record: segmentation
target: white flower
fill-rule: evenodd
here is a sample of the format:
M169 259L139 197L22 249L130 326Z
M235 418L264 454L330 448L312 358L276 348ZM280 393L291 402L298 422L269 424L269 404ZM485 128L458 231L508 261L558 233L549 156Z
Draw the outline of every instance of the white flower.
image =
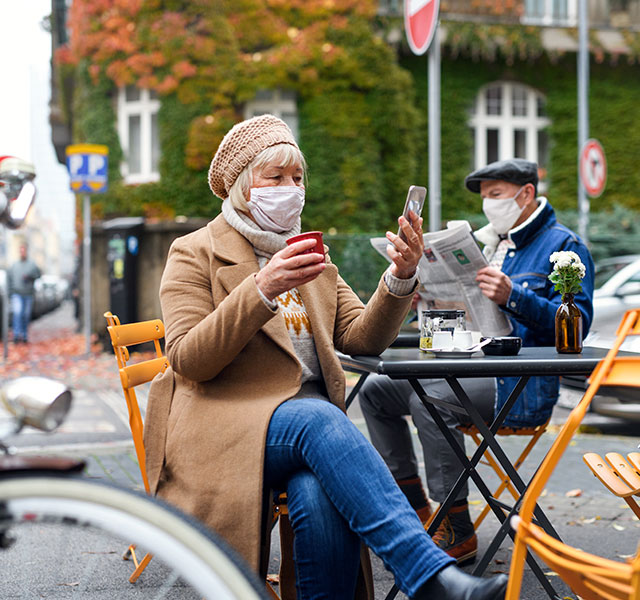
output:
M554 270L558 270L562 268L565 268L570 266L582 271L582 278L584 275L585 268L578 254L572 251L558 251L560 252L555 252L550 255L550 262L554 263Z
M569 293L573 294L581 291L581 281L584 277L586 273L586 267L581 261L579 255L571 251L561 251L550 254L550 262L554 264L552 271L548 277L554 284L554 289L563 295Z

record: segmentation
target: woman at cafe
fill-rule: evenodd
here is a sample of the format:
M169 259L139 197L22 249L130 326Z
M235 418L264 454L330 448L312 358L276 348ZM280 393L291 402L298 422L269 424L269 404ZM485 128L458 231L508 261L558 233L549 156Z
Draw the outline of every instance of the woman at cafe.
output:
M345 381L335 350L350 354L378 354L392 342L410 305L416 282L416 266L423 250L421 219L398 219L407 241L388 231L390 264L366 308L343 280L325 252L316 252L314 239L285 243L300 231L300 217L304 204L305 161L287 124L270 114L239 122L224 137L212 161L208 176L212 192L223 200L222 213L202 229L176 240L170 250L160 288L169 369L152 383L145 429L148 477L155 493L201 519L225 538L257 571L264 566L261 544L267 524L265 502L272 492L286 492L292 530L297 597L301 599L353 599L356 590L361 540L391 569L400 588L411 598L503 598L505 576L488 579L475 578L458 569L451 558L435 546L377 453L344 413Z

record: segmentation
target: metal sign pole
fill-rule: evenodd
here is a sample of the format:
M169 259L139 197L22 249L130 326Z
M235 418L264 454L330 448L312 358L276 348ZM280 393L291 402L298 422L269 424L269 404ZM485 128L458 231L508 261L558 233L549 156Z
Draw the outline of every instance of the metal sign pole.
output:
M89 194L84 194L83 201L83 309L84 331L86 346L85 346L87 357L91 352L91 203Z
M578 108L578 158L589 136L589 101L588 97L589 87L589 60L588 31L589 27L587 9L587 0L578 0L579 36L579 45L577 66ZM584 241L588 244L588 231L590 203L578 171L578 232Z
M441 97L440 85L441 81L441 63L439 33L439 27L436 25L432 41L428 51L428 103L429 163L429 231L438 231L441 227Z
M91 310L92 306L91 283L91 207L90 194L106 192L108 181L108 149L106 145L84 143L71 145L66 147L67 165L69 172L71 190L76 193L84 192L83 201L83 320L87 357L91 351Z

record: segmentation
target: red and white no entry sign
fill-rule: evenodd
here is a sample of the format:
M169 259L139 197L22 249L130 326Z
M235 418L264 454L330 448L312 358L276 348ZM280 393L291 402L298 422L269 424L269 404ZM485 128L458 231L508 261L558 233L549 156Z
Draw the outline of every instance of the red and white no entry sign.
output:
M408 43L414 54L421 55L425 53L429 47L436 29L439 9L439 0L404 0L404 14L405 30Z
M590 139L586 141L581 150L579 158L579 171L580 179L588 195L594 198L600 196L604 190L607 176L607 165L604 151L601 144L596 139Z

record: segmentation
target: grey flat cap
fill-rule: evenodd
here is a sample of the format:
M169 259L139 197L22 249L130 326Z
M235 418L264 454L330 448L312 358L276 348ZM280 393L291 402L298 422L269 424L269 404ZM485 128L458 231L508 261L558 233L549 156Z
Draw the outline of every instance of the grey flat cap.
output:
M538 168L536 163L521 159L516 158L494 162L469 174L465 179L465 185L471 192L480 193L480 184L482 181L499 180L521 185L532 183L535 187L537 192L538 178Z

